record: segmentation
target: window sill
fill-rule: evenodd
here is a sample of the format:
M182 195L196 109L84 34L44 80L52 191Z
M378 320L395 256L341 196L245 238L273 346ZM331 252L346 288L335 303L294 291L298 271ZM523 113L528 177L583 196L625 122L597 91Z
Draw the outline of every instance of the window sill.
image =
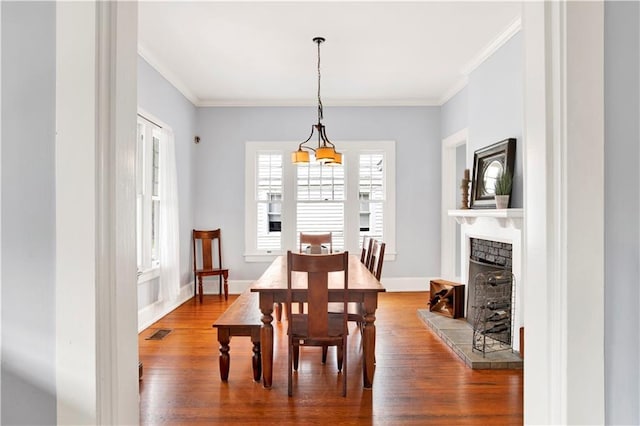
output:
M138 284L140 284L154 279L159 277L160 273L160 271L159 264L148 269L143 270L138 272L137 281Z

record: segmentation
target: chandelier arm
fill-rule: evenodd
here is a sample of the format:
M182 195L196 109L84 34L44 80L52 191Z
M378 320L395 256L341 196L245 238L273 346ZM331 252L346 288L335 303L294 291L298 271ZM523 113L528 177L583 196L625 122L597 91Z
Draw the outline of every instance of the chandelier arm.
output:
M335 145L329 140L326 134L325 127L323 126L320 132L321 132L321 135L324 142L329 144L330 145L335 149Z
M315 126L313 124L312 127L310 135L307 139L299 144L299 150L306 149L308 149L314 152L315 152L315 149L312 148L307 146L302 146L305 144L310 141L313 136Z

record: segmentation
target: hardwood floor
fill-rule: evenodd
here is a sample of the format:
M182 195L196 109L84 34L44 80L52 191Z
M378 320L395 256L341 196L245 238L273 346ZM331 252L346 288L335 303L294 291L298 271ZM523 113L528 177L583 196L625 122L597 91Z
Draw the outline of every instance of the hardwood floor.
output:
M385 293L380 295L377 313L376 366L373 389L365 391L362 386L361 341L354 324L349 337L347 398L341 396L342 376L337 372L335 348L330 348L326 366L321 364L321 348L301 348L299 372L294 375L294 397L287 397L287 371L286 322L274 323L274 369L272 389L268 390L252 380L251 356L252 346L248 337L234 337L231 341L231 363L228 383L220 381L218 362L219 348L212 322L238 297L231 294L227 302L220 296L206 296L202 305L191 299L139 335L140 360L144 363L144 374L140 384L140 423L144 425L285 424L337 424L392 425L396 424L445 425L491 425L523 423L523 375L521 370L471 370L417 317L416 310L427 306L428 292L415 293ZM158 329L172 329L163 340L145 340Z

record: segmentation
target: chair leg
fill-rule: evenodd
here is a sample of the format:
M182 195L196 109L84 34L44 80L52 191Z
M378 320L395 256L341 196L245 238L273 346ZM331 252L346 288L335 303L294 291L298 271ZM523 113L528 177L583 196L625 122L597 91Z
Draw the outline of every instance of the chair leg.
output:
M199 299L200 303L203 303L203 278L204 277L200 276L198 278L198 287Z
M324 345L326 346L322 346L322 364L326 364L327 354L328 350L328 346Z
M299 360L299 346L297 345L293 345L293 370L297 371L298 370Z
M289 337L288 346L288 396L291 397L292 395L292 352L293 348L292 341L291 337Z
M343 358L343 378L342 376L343 382L343 397L346 397L347 389L347 340L346 336L344 337L343 338L342 350Z
M299 302L299 313L302 314L304 313L304 302Z
M339 347L338 347L336 352L337 354L337 361L338 371L342 371L344 358L344 344Z
M228 274L224 274L223 279L224 277L224 291L225 301L228 300Z

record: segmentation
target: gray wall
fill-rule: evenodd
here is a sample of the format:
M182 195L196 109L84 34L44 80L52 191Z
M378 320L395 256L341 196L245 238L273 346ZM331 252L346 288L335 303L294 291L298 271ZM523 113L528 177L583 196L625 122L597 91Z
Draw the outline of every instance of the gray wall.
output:
M522 135L523 131L523 81L522 64L523 60L522 45L522 33L517 33L495 53L473 71L469 77L468 90L468 119L469 141L468 151L469 155L468 164L471 171L473 166L473 154L476 150L508 138L517 138L515 167L511 201L511 207L522 207L523 199L522 195L523 155Z
M196 109L194 105L143 59L139 56L138 63L138 106L159 119L172 128L175 138L176 159L179 203L181 285L188 284L192 279L191 233L193 226L195 201L194 200L194 145ZM153 280L153 286L142 286L139 290L139 307L144 306L157 298L157 288L158 280Z
M439 107L325 107L325 124L329 138L338 144L351 140L396 140L397 165L396 180L397 258L395 262L385 262L385 275L391 277L415 277L438 276L440 267L440 115ZM304 141L317 117L316 109L287 107L271 108L197 108L198 133L202 142L196 146L195 175L195 224L199 227L222 227L225 263L230 267L230 279L256 279L265 270L265 263L244 263L244 154L246 141Z
M638 313L640 275L640 175L638 165L640 158L640 68L639 64L640 48L640 5L636 2L605 2L605 234L605 416L607 424L640 424L639 366L640 362L640 318Z
M441 106L441 138L443 139L467 127L469 119L468 116L468 86L467 85Z
M13 2L2 2L2 20L1 24L2 56L2 151L1 178L2 234L1 246L2 260L2 343L1 424L56 424L55 359L55 183L54 156L55 128L55 3Z

